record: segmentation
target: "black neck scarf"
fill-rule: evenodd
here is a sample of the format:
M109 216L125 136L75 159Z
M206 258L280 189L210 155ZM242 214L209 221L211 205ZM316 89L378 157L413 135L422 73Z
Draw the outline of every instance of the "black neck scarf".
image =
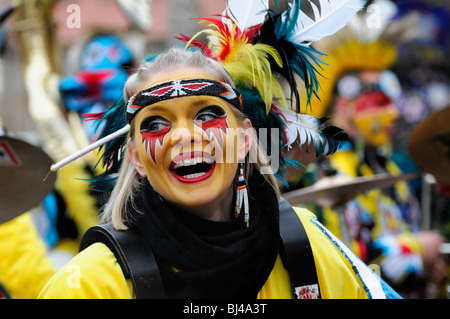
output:
M139 195L135 197L134 206L131 210L131 227L136 227L153 251L160 270L166 294L169 298L185 299L230 298L255 298L270 274L276 261L280 242L278 201L272 188L266 180L255 170L248 184L249 193L250 223L248 229L244 222L243 213L229 221L221 222L206 220L184 210L166 201L154 191L148 182L144 182Z

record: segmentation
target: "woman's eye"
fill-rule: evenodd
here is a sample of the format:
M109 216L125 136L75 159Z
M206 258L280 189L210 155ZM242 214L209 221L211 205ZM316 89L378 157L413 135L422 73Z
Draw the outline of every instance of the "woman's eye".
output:
M161 117L150 117L150 118L143 121L141 125L141 131L152 132L157 132L166 128L170 126L170 123L166 120Z
M211 113L205 113L207 112L200 114L196 116L195 121L204 122L210 121L215 119L218 117L215 114Z
M225 111L220 107L215 105L211 106L209 106L199 111L195 118L195 121L203 122L207 122L218 118L224 115Z
M149 125L148 130L150 132L156 132L161 130L169 126L167 123L158 122L154 122Z

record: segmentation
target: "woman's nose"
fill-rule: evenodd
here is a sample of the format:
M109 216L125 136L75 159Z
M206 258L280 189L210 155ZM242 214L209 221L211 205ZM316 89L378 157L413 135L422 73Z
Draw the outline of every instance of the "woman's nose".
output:
M190 142L192 141L192 136L190 130L185 127L176 127L173 131L171 135L171 145L191 143Z
M192 143L195 143L201 141L202 137L201 129L196 128L196 126L192 123L188 123L183 121L176 126L173 131L171 135L171 141L172 145L178 144L185 145Z

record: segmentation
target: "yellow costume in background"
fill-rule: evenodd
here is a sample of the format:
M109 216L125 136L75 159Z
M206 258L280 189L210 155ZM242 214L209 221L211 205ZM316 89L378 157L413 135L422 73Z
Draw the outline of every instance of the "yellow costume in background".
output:
M46 255L47 250L44 243L33 224L31 213L26 213L6 223L0 225L0 282L5 286L12 298L36 298L40 290L53 275L56 271L51 262Z
M48 255L49 249L35 227L31 213L27 212L10 221L0 225L0 281L5 287L12 298L36 298L43 287L47 282L57 271ZM60 250L75 255L78 251L79 241L88 228L98 223L98 213L96 205L96 200L89 192L89 182L82 180L89 178L81 163L73 162L59 171L56 183L56 187L63 196L71 219L75 222L78 233L78 239L61 239L51 250Z

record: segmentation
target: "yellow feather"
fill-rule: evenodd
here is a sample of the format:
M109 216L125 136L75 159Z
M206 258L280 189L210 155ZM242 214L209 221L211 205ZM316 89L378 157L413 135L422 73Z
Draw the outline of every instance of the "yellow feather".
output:
M273 74L268 59L268 55L272 56L276 62L281 66L282 64L281 59L277 51L273 48L264 44L257 44L253 45L248 43L242 43L235 46L223 62L224 67L237 84L242 84L247 86L254 87L258 90L266 106L266 112L268 113L272 104L274 95L278 99L283 107L286 107L286 102L283 90L280 84Z

